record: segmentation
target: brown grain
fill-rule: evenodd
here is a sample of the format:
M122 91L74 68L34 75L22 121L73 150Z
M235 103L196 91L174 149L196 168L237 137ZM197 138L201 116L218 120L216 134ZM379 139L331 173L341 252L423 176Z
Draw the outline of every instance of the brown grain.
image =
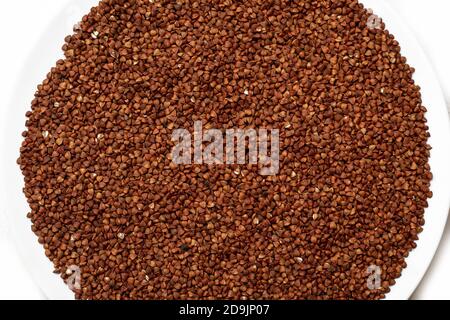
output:
M232 1L180 0L175 1L103 0L84 17L76 33L66 38L65 59L59 60L38 89L30 111L19 163L25 177L25 194L29 202L32 228L58 272L66 279L66 269L73 264L81 268L81 289L75 292L78 299L378 299L384 297L405 266L405 258L413 248L423 225L431 177L427 127L420 92L412 79L413 70L401 55L399 45L386 30L370 30L366 24L369 14L356 0L289 1L285 0ZM280 128L280 174L269 177L259 176L257 166L244 165L222 166L193 165L176 166L168 159L173 146L170 137L174 128L191 128L197 119L212 128ZM366 270L371 264L382 268L382 289L369 291L366 284Z

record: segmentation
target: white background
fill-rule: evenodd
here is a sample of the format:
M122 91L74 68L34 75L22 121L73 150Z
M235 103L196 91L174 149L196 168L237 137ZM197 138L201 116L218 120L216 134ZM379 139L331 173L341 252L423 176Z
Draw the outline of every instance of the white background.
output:
M0 78L0 121L8 121L1 115L9 106L12 92L16 85L17 75L21 74L25 62L32 52L49 23L54 17L62 12L68 16L68 21L74 23L80 18L81 14L67 6L70 0L16 0L3 2L0 11ZM450 22L448 15L450 11L450 0L388 0L389 4L398 12L413 31L425 50L437 73L448 105L450 105L450 42L449 38ZM9 237L10 232L4 212L0 212L0 299L42 299L43 295L23 266ZM448 224L439 250L426 276L412 298L417 299L450 299L450 232L450 224ZM62 44L63 39L56 39Z

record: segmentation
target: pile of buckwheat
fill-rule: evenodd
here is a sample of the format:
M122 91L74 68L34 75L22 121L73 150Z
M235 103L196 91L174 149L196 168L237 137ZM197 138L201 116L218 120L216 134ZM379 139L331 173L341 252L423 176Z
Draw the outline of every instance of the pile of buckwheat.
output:
M401 55L399 45L381 23L376 28L367 23L372 15L355 0L222 0L218 1L196 0L103 0L85 16L73 35L66 37L65 59L59 61L39 87L31 106L19 162L25 178L25 193L31 209L32 228L61 277L70 278L72 265L81 269L79 285L73 288L78 299L379 299L384 297L406 266L404 259L414 247L423 225L431 177L427 128L420 93L412 78L414 70ZM277 175L262 176L257 165L175 165L171 159L173 130L192 127L200 119L206 128L275 128L280 130L280 169ZM379 286L369 287L370 270L378 270Z

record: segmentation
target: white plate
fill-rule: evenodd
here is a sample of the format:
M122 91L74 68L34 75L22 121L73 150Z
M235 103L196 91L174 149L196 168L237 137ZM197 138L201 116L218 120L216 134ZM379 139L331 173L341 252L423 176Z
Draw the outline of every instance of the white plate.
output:
M47 73L63 55L61 49L64 37L71 32L72 27L83 14L88 12L91 7L97 4L97 0L87 0L85 1L73 1L51 24L25 65L12 102L6 114L5 129L1 136L1 147L2 159L0 182L4 189L0 195L5 198L1 202L9 216L9 221L18 250L27 268L38 285L49 299L74 299L73 294L58 276L53 273L52 263L45 257L43 247L38 244L36 236L30 231L31 223L26 217L29 207L22 192L23 178L16 161L19 156L19 150L22 140L20 133L24 130L25 114L30 107L37 84L41 83ZM425 211L426 224L415 249L410 254L407 260L408 265L386 299L408 299L418 285L426 271L438 246L447 218L450 201L450 126L445 104L440 86L429 62L420 46L397 14L382 0L362 0L367 8L372 8L374 13L382 17L388 29L400 43L403 55L407 57L408 63L417 69L413 79L421 86L423 102L428 110L426 115L430 129L431 136L429 143L432 147L430 163L434 178L431 184L433 198L429 200L429 206Z

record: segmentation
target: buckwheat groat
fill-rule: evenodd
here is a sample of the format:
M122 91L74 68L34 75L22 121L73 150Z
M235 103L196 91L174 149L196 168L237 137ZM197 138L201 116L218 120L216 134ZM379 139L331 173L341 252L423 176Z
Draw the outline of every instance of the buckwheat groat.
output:
M58 273L66 280L72 274L66 270L74 265L80 269L80 286L74 289L77 299L383 299L406 265L404 259L414 247L424 223L423 215L430 192L428 131L419 88L412 79L413 70L401 55L398 42L356 0L276 1L138 0L103 0L84 17L77 32L66 38L63 60L58 61L40 86L31 105L19 163L25 178L25 193L31 209L32 228ZM280 156L278 175L262 176L257 165L175 165L170 156L173 148L172 133L177 128L192 128L195 121L202 121L205 128L229 129L264 128L280 130ZM379 286L371 287L368 282L370 276L380 276Z

